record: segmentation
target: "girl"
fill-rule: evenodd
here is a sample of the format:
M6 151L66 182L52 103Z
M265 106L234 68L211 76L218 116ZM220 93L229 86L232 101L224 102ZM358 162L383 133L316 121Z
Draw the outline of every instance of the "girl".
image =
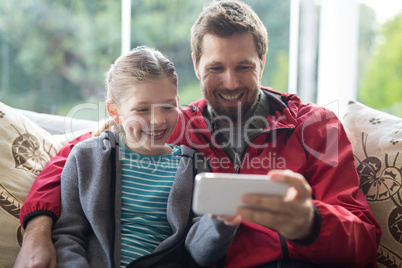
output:
M142 46L134 49L129 53L118 58L107 73L107 109L119 132L104 131L100 136L77 144L69 156L61 177L61 210L60 217L54 226L53 237L57 253L58 267L159 267L187 267L211 265L220 259L228 249L235 235L240 219L236 217L223 217L195 216L191 211L191 198L194 174L194 151L188 147L165 144L175 128L178 118L177 75L172 62L154 49Z

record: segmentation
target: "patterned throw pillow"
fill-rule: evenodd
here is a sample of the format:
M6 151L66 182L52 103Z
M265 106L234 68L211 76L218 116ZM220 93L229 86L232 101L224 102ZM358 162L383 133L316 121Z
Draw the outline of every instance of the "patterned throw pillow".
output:
M0 267L11 267L19 251L22 240L22 228L19 221L20 208L26 197L36 177L48 162L61 148L61 143L53 138L49 133L25 117L19 112L12 108L0 102L0 227Z
M351 141L355 157L355 164L360 177L360 187L365 195L372 211L379 223L383 232L376 258L379 267L402 267L402 119L383 112L375 110L357 102L349 102L344 116L342 120L348 135Z

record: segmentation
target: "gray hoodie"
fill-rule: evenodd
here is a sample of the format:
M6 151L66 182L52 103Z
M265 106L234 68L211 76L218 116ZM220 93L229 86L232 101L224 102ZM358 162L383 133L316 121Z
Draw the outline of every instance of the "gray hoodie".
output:
M121 207L121 163L119 156L118 134L114 132L105 132L99 137L90 139L77 144L70 153L61 176L61 212L53 231L53 238L57 253L58 267L120 267L120 248L121 240L120 229ZM195 151L185 146L181 146L182 156L168 199L167 210L168 221L173 231L172 235L160 243L153 253L142 257L132 262L128 267L194 267L198 265L205 266L215 263L227 252L238 228L224 225L221 221L204 215L196 216L191 210L192 191L194 175L198 172L207 171L204 165L194 165Z

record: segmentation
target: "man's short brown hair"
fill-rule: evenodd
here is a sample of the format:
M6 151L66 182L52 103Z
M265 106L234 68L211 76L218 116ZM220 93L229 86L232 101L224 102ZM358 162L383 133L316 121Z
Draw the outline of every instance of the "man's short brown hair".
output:
M259 59L262 61L268 50L268 35L265 27L255 12L246 4L240 1L220 1L218 2L214 2L205 8L191 29L191 48L195 58L196 64L198 65L202 52L201 50L203 38L207 33L222 38L233 36L235 34L251 32L254 38Z

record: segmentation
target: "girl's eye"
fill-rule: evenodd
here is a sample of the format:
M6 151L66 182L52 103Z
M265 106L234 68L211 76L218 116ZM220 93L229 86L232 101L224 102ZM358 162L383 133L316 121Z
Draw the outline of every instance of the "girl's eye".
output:
M163 109L166 110L171 110L177 108L174 106L170 105L168 106L164 106Z
M139 113L143 112L146 112L150 110L147 108L140 108L135 110L137 112L141 112Z

